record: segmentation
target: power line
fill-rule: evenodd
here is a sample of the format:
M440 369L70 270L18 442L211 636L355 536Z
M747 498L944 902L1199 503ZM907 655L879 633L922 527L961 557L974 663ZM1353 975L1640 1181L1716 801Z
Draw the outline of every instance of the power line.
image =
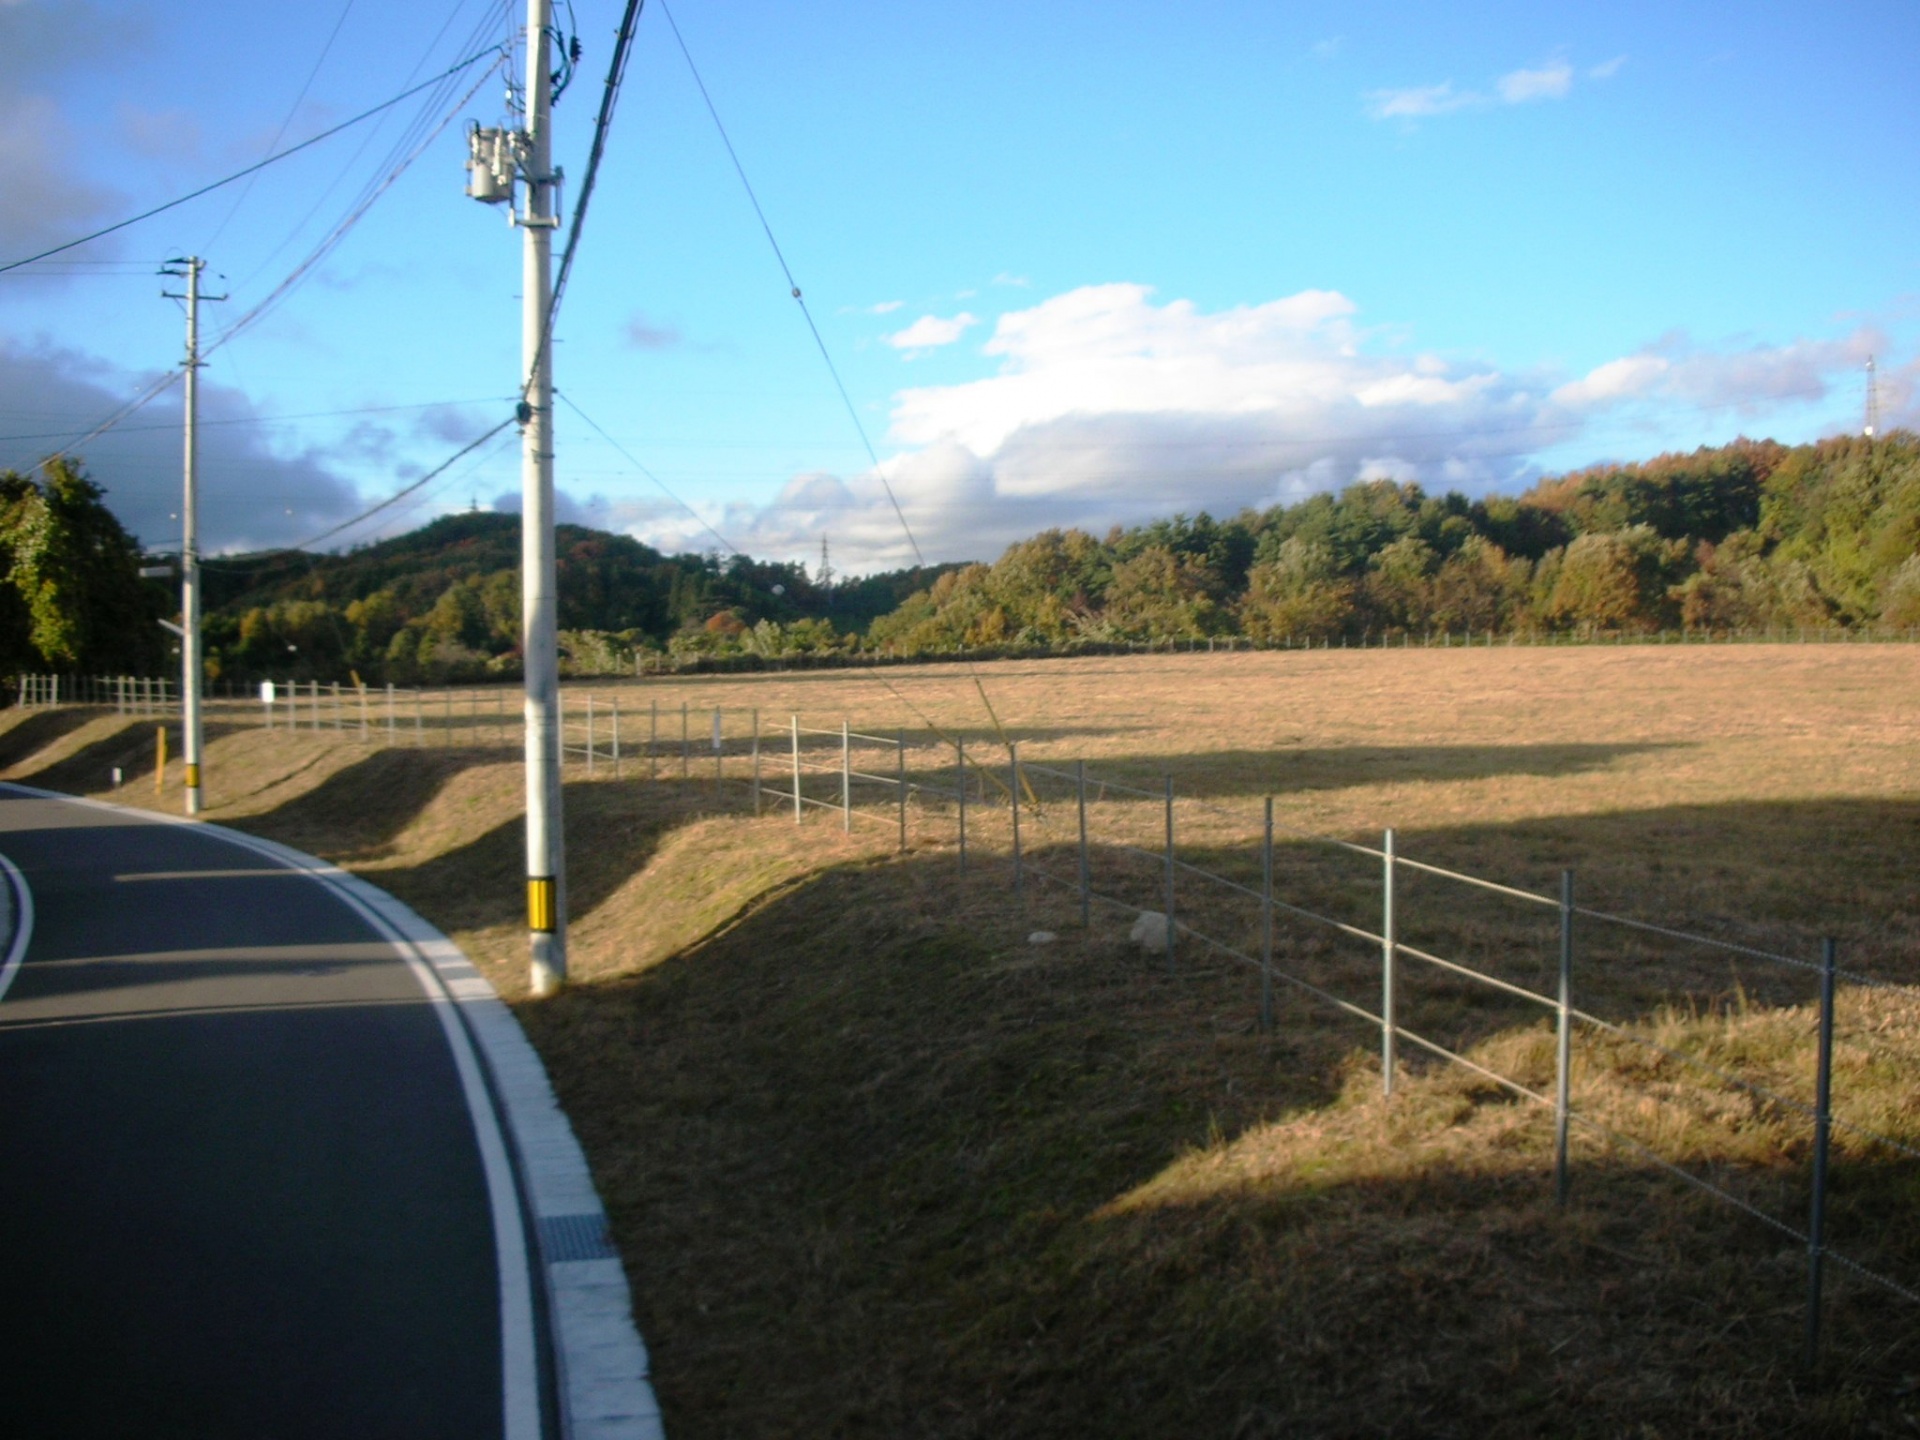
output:
M217 426L270 425L317 418L331 418L424 410L453 406L500 403L502 397L491 396L475 399L361 407L270 415L197 420L197 426L202 429ZM63 438L70 432L61 431L33 434L0 435L0 443ZM116 427L121 434L179 430L181 422L170 422L166 424Z
M0 273L8 272L91 242L182 205L243 178L313 146L435 85L498 51L491 48L468 57L430 79L301 142L196 190L78 238L25 258L0 265Z
M564 292L568 282L604 152L606 140L631 51L632 40L644 0L627 0L619 29L595 123L586 170L576 201L566 244L549 300L533 362L523 385L523 401L530 393L537 373L551 345Z
M509 416L462 448L438 466L391 496L345 521L287 548L304 550L345 531L382 512L423 487L442 474L463 458L489 441L516 422L516 416Z
M660 0L661 8L740 181L752 205L788 285L791 296L797 304L878 479L918 561L923 567L926 563L919 546L837 368L773 232L767 218L666 1Z
M566 393L555 391L559 398L604 441L611 446L639 472L691 516L728 551L743 558L751 559L716 529L690 504L678 495L589 416Z
M269 155L280 142L315 81L357 0L346 0L318 56L275 133L265 148ZM254 180L250 176L248 183L237 197L211 238L196 252L203 255L209 252L244 204L251 192Z

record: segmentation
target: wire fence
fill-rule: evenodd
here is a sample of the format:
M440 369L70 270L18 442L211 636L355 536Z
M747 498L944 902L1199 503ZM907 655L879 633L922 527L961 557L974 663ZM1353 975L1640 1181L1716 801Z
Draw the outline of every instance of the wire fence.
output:
M800 823L825 814L843 831L886 826L898 849L951 845L958 868L1004 866L1016 896L1045 887L1067 900L1089 928L1097 910L1136 918L1135 937L1174 974L1208 957L1246 969L1256 980L1255 1024L1274 1026L1276 996L1288 991L1368 1028L1386 1096L1407 1073L1409 1051L1465 1070L1553 1116L1553 1191L1563 1205L1571 1187L1576 1132L1628 1155L1806 1248L1806 1359L1818 1357L1827 1262L1896 1297L1920 1304L1920 1290L1829 1243L1830 1174L1835 1133L1854 1151L1920 1163L1920 1145L1854 1114L1834 1089L1836 989L1920 1003L1920 987L1843 967L1833 938L1797 954L1729 920L1718 935L1579 903L1572 869L1549 894L1412 857L1388 829L1376 845L1293 830L1277 819L1271 795L1237 805L1091 769L1083 762L1037 764L1021 758L1019 744L913 731L861 732L849 724L763 723L759 710L703 708L564 690L558 739L563 764L580 776L710 787L714 802ZM518 691L505 686L421 690L290 681L206 699L209 723L331 735L381 746L521 748L525 736ZM1788 1218L1752 1195L1733 1167L1661 1153L1657 1120L1648 1139L1576 1092L1600 1072L1615 1077L1648 1067L1648 1113L1688 1103L1675 1073L1802 1126L1807 1170L1804 1217ZM1650 1027L1641 975L1658 968L1664 993L1710 991L1726 982L1720 963L1744 963L1740 985L1789 1002L1785 982L1814 983L1812 1073L1753 1074L1737 1052L1715 1059L1686 1026ZM18 677L23 705L94 705L130 717L178 714L177 686L139 677ZM1465 1052L1534 1015L1551 1026L1552 1061L1537 1073L1512 1073ZM1845 1036L1850 1074L1886 1066L1869 1025ZM1909 1194L1920 1188L1919 1168L1903 1181Z

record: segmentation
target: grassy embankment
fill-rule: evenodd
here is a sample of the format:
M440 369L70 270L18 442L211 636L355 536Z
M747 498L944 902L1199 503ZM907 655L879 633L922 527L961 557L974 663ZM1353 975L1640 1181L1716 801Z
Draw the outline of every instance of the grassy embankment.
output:
M1826 1374L1797 1374L1803 1259L1776 1232L1666 1182L1630 1155L1582 1140L1571 1209L1552 1206L1546 1117L1472 1077L1419 1064L1392 1102L1380 1101L1373 1036L1282 990L1274 1034L1256 1032L1250 976L1191 950L1173 977L1137 959L1112 912L1084 933L1063 893L1011 894L1000 866L956 874L950 814L924 806L904 858L886 825L748 818L704 783L570 782L567 786L577 986L556 1002L518 1007L590 1151L633 1280L672 1434L1902 1433L1915 1422L1916 1310L1835 1276ZM1294 828L1361 839L1396 825L1403 853L1544 891L1575 866L1583 901L1801 953L1832 932L1853 968L1911 978L1916 924L1910 863L1920 831L1913 650L1758 646L1731 649L1329 653L1101 660L982 667L994 705L1032 763L1073 761L1136 785L1172 772L1183 796L1182 855L1249 876L1262 793ZM211 816L349 863L454 933L510 997L520 992L518 769L504 749L377 750L329 733L269 736L240 727L210 745ZM1583 1003L1800 1097L1811 1090L1808 977L1585 928L1577 986ZM1575 1103L1797 1224L1803 1220L1806 1133L1796 1118L1617 1044L1581 1044ZM868 675L761 676L624 686L622 703L746 707L822 725L985 727L966 672L935 668ZM1920 1132L1920 1019L1911 1003L1844 991L1837 1084L1842 1115L1912 1141ZM1410 879L1401 897L1403 939L1539 986L1552 962L1551 919ZM14 777L94 794L111 763L136 776L115 798L151 804L150 727L23 715L0 738ZM1551 1077L1551 1036L1540 1016L1416 969L1404 1004L1412 1026L1536 1087ZM1834 1243L1910 1281L1920 1272L1920 1171L1841 1138ZM1151 906L1159 880L1111 842L1158 843L1159 805L1107 796L1093 805L1096 883ZM1289 896L1366 922L1378 877L1311 847L1285 846L1279 864ZM1378 957L1289 925L1282 963L1370 1004ZM1055 791L1024 837L1042 865L1071 876L1071 820ZM1182 914L1243 939L1250 914L1183 881ZM1005 843L1005 811L975 814L977 844ZM926 747L913 766L931 782L945 753Z

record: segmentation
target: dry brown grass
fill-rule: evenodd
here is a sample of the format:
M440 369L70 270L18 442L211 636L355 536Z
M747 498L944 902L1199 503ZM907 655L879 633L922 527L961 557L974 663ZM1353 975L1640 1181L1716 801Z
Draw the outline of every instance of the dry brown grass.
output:
M1777 1233L1665 1182L1631 1154L1582 1140L1572 1209L1550 1204L1550 1125L1485 1082L1420 1063L1391 1103L1379 1100L1372 1036L1282 990L1275 1033L1257 1034L1249 974L1190 946L1175 977L1140 962L1111 911L1082 933L1068 894L1033 884L1018 902L988 852L1005 846L1005 810L974 812L975 869L957 876L946 808L918 806L911 855L893 859L890 827L748 818L704 784L650 783L629 773L567 786L576 986L556 1003L521 1006L609 1198L673 1434L1902 1434L1915 1425L1915 1313L1842 1276L1834 1285L1829 1368L1817 1379L1796 1373L1803 1263ZM1801 953L1832 932L1856 968L1913 979L1917 652L1900 647L1339 652L998 664L978 671L1023 759L1147 785L1176 776L1182 856L1250 879L1261 794L1275 793L1284 825L1362 840L1393 824L1404 853L1545 891L1571 865L1585 901ZM213 816L343 860L408 900L467 946L511 996L520 992L518 767L497 747L368 752L333 735L267 736L240 727L209 747ZM1652 1037L1801 1096L1809 1089L1806 975L1581 927L1580 999ZM1799 1119L1625 1044L1587 1042L1576 1070L1578 1104L1796 1224L1803 1218L1805 1137ZM889 732L931 721L991 753L970 671L932 666L893 671L653 681L617 686L630 749L645 705L711 707ZM1920 1032L1903 997L1846 993L1838 1070L1843 1115L1910 1141L1920 1136ZM1402 938L1537 986L1552 954L1544 917L1408 879ZM1450 979L1412 973L1406 1003L1413 1025L1536 1087L1551 1077L1551 1040L1537 1016ZM1916 1168L1842 1140L1834 1241L1910 1280L1920 1273ZM0 758L16 777L92 790L107 758L151 745L151 726L0 724ZM1096 883L1140 904L1157 904L1158 873L1113 843L1158 844L1159 807L1110 796L1094 805ZM1289 896L1369 924L1379 893L1372 867L1294 844L1279 859ZM1298 972L1371 1004L1377 956L1291 925L1279 953ZM1037 864L1071 877L1071 814L1047 784L1024 837ZM1245 902L1182 880L1182 916L1244 945L1254 918ZM917 779L945 783L946 753L933 743L912 752ZM148 772L115 797L152 802Z

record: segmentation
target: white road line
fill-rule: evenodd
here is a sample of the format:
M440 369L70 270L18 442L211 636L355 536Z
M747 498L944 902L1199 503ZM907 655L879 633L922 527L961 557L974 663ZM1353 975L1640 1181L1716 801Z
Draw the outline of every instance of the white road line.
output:
M0 999L4 997L21 965L32 936L35 915L32 892L19 868L6 856L0 854L0 868L12 893L14 912L14 931L4 961L0 961Z
M495 1241L501 1313L503 1440L542 1440L536 1332L525 1220L506 1142L469 1036L436 972L414 943L349 888L347 874L325 862L230 829L8 783L3 788L32 796L100 809L122 817L188 826L201 834L227 841L322 883L392 944L429 998L455 1061L486 1174ZM22 915L31 922L30 894L16 868L1 855L0 861L23 904ZM0 975L0 994L26 948L24 938L18 938ZM19 935L25 937L31 925L22 924Z

